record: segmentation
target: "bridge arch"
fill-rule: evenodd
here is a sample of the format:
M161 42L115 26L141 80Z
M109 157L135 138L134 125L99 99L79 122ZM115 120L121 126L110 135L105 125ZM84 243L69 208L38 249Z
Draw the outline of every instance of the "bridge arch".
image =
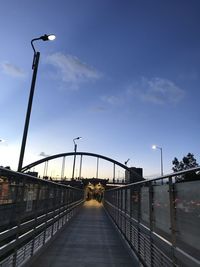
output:
M109 161L127 170L129 170L129 168L125 165L113 159L102 155L89 152L70 152L66 153L62 153L49 156L25 166L21 169L21 172L24 172L38 165L47 161L62 157L72 156L77 155L77 156L81 155L84 156L89 156L103 159L107 161Z
M112 163L130 172L136 177L140 179L142 178L140 175L133 170L129 168L129 167L122 163L113 159L103 155L89 152L68 152L66 153L62 153L49 156L34 162L23 167L22 166L21 172L25 172L38 165L42 163L44 163L54 159L71 156L88 156L92 157L99 158Z

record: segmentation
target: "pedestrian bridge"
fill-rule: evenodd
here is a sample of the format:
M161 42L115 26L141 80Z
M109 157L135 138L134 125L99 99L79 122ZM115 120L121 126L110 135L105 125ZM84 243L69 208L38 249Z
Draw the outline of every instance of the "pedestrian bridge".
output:
M0 168L0 267L7 266L116 266L200 266L200 199L199 194L200 180L198 180L200 168L190 170L149 180L141 181L133 184L129 184L110 189L106 188L102 202L93 199L87 200L83 189L73 187L38 178L25 174L9 170L4 168Z

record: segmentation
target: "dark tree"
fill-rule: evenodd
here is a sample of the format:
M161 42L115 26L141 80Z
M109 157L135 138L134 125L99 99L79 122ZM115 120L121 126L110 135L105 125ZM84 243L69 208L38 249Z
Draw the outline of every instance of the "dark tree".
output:
M185 155L182 160L183 161L180 161L175 157L173 161L172 162L173 165L172 170L175 172L177 172L190 169L193 168L198 167L199 165L194 157L195 156L191 153L188 153L186 157ZM200 175L195 173L196 172L192 172L184 175L180 175L176 177L176 181L179 182L184 180L186 181L190 180L195 180L200 178Z
M194 159L194 155L190 153L188 153L186 157L183 157L184 169L188 169L192 168L197 167L199 166L195 158Z
M173 166L174 165L172 168L173 171L176 172L184 170L183 169L183 165L184 165L182 161L178 162L180 161L175 157L173 161L172 162Z

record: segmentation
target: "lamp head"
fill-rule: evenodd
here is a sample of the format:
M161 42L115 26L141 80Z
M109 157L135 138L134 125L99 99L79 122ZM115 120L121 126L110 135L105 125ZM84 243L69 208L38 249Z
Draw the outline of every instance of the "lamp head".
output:
M44 41L51 41L55 40L56 36L52 34L48 35L46 34L40 37L40 39L42 39Z
M82 138L83 137L77 137L73 139L74 144L75 144L75 140L78 140Z
M34 51L34 55L36 55L36 51L34 46L33 43L34 41L41 40L45 41L52 40L50 41L55 40L56 36L52 34L48 35L46 34L37 38L32 39L31 41L31 45ZM35 58L34 57L33 62L32 68L34 68L34 62Z
M152 145L152 149L155 149L153 150L157 149L157 146L156 145Z

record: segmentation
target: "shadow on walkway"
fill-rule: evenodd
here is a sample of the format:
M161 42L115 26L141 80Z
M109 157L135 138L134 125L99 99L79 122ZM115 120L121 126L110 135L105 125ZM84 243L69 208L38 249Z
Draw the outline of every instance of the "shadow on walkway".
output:
M134 264L134 260L127 251L122 241L105 212L102 204L93 199L89 201L86 201L83 207L73 220L58 236L47 248L42 254L38 256L34 262L28 266L35 267L62 267L60 266L69 267L128 267L139 266Z

